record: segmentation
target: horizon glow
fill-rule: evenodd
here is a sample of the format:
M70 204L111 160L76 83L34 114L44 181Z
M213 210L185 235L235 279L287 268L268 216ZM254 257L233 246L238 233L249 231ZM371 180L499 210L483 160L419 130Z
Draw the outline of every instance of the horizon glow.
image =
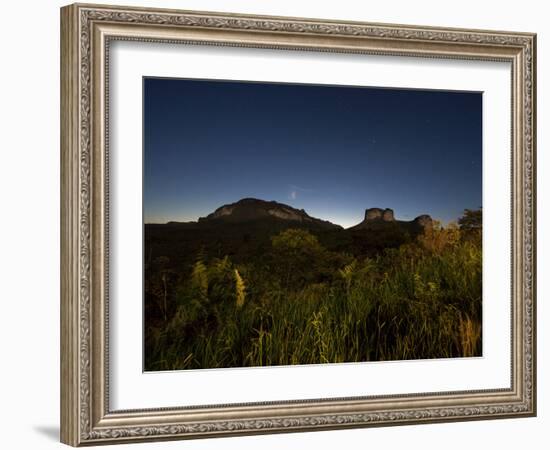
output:
M144 166L143 203L145 223L164 223L170 221L194 221L209 214L219 207L249 197L286 204L297 209L304 209L310 216L330 221L347 228L362 221L367 207L393 208L397 220L411 220L424 213L444 223L456 220L466 208L476 209L482 206L482 93L355 87L150 78L144 78Z

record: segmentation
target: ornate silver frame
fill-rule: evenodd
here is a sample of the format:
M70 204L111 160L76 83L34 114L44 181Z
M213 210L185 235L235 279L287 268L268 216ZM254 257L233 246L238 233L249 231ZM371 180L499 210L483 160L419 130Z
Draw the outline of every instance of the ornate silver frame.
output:
M75 4L61 9L61 385L61 441L74 446L168 439L191 438L359 427L529 416L536 415L535 256L536 235L535 186L535 72L536 35L528 33L439 28L275 17ZM114 39L202 44L300 50L506 61L512 65L512 278L512 383L509 389L477 391L415 394L381 397L279 402L154 410L110 411L108 394L108 302L105 294L108 281L106 268L108 200L107 194L108 123L106 72L109 44Z

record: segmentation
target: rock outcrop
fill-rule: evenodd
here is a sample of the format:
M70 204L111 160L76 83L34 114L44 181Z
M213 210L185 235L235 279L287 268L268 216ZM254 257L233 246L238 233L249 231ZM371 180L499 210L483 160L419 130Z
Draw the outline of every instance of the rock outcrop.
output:
M395 221L393 210L388 208L384 209L378 208L368 208L365 213L365 220L367 221L378 220L382 220L388 222Z
M388 222L393 221L395 220L394 215L394 213L392 209L386 208L388 209L385 209L382 215L382 220Z
M370 208L365 211L365 221L375 220L379 220L382 218L383 210L380 208Z
M368 208L365 212L365 220L382 220L385 222L392 222L396 219L393 215L393 209L388 208L384 209L380 208Z
M368 208L365 212L365 217L363 221L351 228L352 230L363 229L376 229L383 228L385 223L392 223L401 228L413 231L420 231L427 228L431 228L433 224L432 218L428 215L421 215L410 221L404 221L396 220L392 209L388 208L384 209L380 208Z

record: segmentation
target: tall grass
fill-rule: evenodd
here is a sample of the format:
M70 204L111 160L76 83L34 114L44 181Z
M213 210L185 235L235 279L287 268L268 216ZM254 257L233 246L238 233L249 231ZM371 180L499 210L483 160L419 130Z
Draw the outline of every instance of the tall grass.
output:
M386 251L377 257L358 259L348 256L335 259L314 241L304 254L310 255L312 247L319 253L314 256L338 262L327 277L326 267L318 277L308 268L293 266L293 274L288 273L288 266L280 267L281 277L273 266L262 269L255 266L234 265L228 257L197 262L188 276L183 274L173 299L173 312L167 320L146 328L146 370L156 370L305 364L459 357L481 355L481 245L479 240L462 238L459 229L437 227L419 238L417 242ZM292 251L296 253L295 261L300 260L299 247L293 234ZM304 276L296 276L298 270L309 270Z

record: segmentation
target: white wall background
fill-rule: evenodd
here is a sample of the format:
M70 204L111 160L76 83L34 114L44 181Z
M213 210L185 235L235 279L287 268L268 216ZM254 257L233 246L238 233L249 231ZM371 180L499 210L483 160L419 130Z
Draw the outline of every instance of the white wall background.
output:
M59 8L63 1L26 1L2 4L0 92L0 277L0 383L1 447L8 449L37 449L62 448L58 441L59 394L59 59ZM550 120L550 95L545 80L550 79L548 13L543 2L524 0L520 2L463 0L459 2L389 0L382 2L279 0L165 0L157 2L133 0L128 5L161 7L411 24L529 31L538 33L538 168L539 178L538 255L539 267L538 310L539 414L537 418L275 435L149 444L141 444L139 448L233 449L280 448L396 448L402 446L431 449L500 448L545 448L550 422L550 397L548 376L549 334L545 327L550 309L545 302L549 288L546 263L542 256L550 249L548 235L550 212L542 200L550 190L550 178L544 175L550 168L550 159L545 151L549 138L544 125Z

